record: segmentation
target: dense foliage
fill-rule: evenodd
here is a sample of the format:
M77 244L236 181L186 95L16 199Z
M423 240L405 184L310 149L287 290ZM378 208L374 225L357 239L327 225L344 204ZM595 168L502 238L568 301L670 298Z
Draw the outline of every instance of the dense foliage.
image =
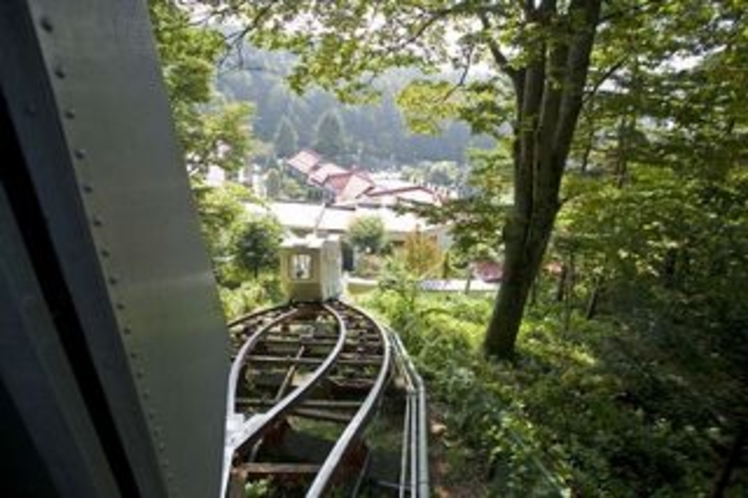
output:
M149 4L152 21L164 77L172 108L177 134L182 146L189 171L193 175L203 176L211 165L220 167L228 171L235 171L243 165L251 143L248 121L251 109L248 103L227 103L214 92L212 84L215 72L215 65L225 49L223 37L217 31L193 26L188 14L168 0L151 0Z
M275 218L268 215L255 215L247 219L239 237L238 248L238 261L246 269L250 271L254 278L258 278L260 271L270 271L277 270L279 266L279 248L283 233L283 228Z
M315 127L315 138L312 145L313 149L331 160L338 161L343 158L346 151L346 142L345 129L342 120L338 114L332 111L328 111L320 117Z
M411 273L419 278L430 277L441 277L444 260L443 252L433 238L417 230L406 236L402 250L402 256L406 269Z
M375 309L399 331L428 384L433 416L447 425L446 433L432 441L432 452L442 459L432 467L437 490L495 496L705 496L714 492L731 442L730 427L692 382L710 377L712 389L734 394L740 385L719 370L720 364L682 361L677 355L692 351L688 344L679 344L671 331L641 328L607 317L589 322L577 313L565 327L561 306L552 302L553 289L548 285L542 303L530 308L518 346L518 355L514 364L488 362L480 352L482 328L491 311L490 297L423 295L401 275L388 281L384 290L364 297L362 303ZM745 477L733 481L730 496L739 496L748 489ZM699 333L681 327L678 334L691 339Z
M209 251L226 315L233 317L280 298L280 287L277 277L260 274L263 269L275 267L280 227L274 220L257 220L248 216L246 204L258 202L244 187L229 183L222 187L209 187L204 180L209 167L217 167L230 174L245 166L252 141L249 127L250 107L247 103L227 103L213 91L216 64L226 49L223 36L217 31L194 25L187 12L167 0L151 0L149 6L164 77L171 103L178 137L181 141L205 240ZM258 238L257 233L268 236Z
M257 47L286 50L296 56L296 64L286 76L294 90L316 85L336 92L342 99L369 98L379 90L370 81L395 67L417 69L416 75L442 72L448 64L461 76L457 78L422 77L399 90L397 103L407 110L408 121L413 129L432 130L443 120L458 118L469 124L474 133L487 133L499 139L511 133L511 145L508 149L514 195L500 233L504 258L504 281L487 332L486 351L510 357L530 288L540 269L558 214L566 199L561 191L561 179L572 169L588 174L609 168L620 186L625 183L634 148L650 156L649 165L687 164L707 166L706 160L737 161L744 107L738 88L745 82L745 53L744 2L701 2L697 0L653 2L587 0L522 2L370 1L360 0L321 8L316 2L275 1L235 5L231 12L249 23L244 33ZM477 202L464 206L477 216L487 205Z
M285 117L281 119L276 132L273 138L273 141L275 152L279 158L288 158L299 151L299 140L298 133L289 119Z
M227 317L234 317L263 305L278 301L281 297L280 283L275 271L278 265L278 250L283 229L277 220L266 215L249 215L246 204L258 202L245 187L237 184L228 183L220 187L194 186L193 191L198 205L202 231L212 259L214 271Z

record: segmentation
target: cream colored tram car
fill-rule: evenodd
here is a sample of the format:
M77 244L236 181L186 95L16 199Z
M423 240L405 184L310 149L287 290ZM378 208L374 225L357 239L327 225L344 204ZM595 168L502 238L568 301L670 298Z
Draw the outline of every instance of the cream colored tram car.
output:
M289 238L283 241L280 251L282 280L288 299L292 301L324 301L339 297L342 289L341 278L341 248L339 239L335 237L320 238L315 236L309 236L305 238Z

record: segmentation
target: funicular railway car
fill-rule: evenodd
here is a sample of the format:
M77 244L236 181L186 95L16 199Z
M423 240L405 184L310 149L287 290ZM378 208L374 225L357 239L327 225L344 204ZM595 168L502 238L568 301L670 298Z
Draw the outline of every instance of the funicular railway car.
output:
M317 302L338 298L342 292L341 275L342 260L340 240L334 236L323 238L311 235L305 238L288 238L282 242L280 253L281 261L281 276L288 300L299 302Z

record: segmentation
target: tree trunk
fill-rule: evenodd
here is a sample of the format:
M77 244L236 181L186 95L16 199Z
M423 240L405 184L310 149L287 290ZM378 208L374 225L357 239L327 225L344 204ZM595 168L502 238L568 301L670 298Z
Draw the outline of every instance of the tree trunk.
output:
M466 283L464 289L464 294L467 295L470 293L472 280L472 271L469 271L466 279Z
M588 303L585 315L586 320L591 320L596 316L602 284L602 276L596 276L594 282L593 287Z
M537 275L530 287L530 306L535 307L538 302L538 291L540 284L541 273L539 271Z
M722 498L727 490L729 486L731 479L733 473L740 463L740 457L746 444L748 437L748 431L743 427L738 433L733 441L730 451L716 482L712 494L712 498Z
M517 70L509 67L506 71L513 81L516 98L516 117L514 136L514 207L504 232L505 258L503 277L483 346L487 355L511 359L531 285L536 277L551 234L558 209L561 180L582 106L582 101L596 29L599 20L601 0L571 0L567 13L559 17L555 0L543 0L538 4L526 3L526 15L545 32L526 47L528 58L526 66ZM498 48L491 46L498 66L508 67Z
M564 301L566 293L567 282L568 266L565 261L562 265L561 272L558 279L555 296L555 302L559 303Z
M504 269L501 284L488 329L484 345L487 354L503 358L511 358L514 353L514 347L531 286L537 275L552 229L556 208L547 213L545 223L532 225L516 223L519 227L515 236L507 238Z
M574 253L570 252L568 261L562 282L564 291L563 293L564 315L564 331L570 331L571 318L573 307L575 278L575 260Z

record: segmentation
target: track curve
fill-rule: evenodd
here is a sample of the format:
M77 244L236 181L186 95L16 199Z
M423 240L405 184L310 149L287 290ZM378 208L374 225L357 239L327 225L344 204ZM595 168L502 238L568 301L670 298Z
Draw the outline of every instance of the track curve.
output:
M400 372L394 363L391 333L360 308L338 301L325 304L293 303L250 314L229 323L235 350L229 384L227 430L224 461L224 479L223 496L239 496L247 482L269 477L283 490L276 491L284 496L321 496L334 489L336 494L356 495L365 477L373 453L366 441L365 433L380 409L388 389L393 390L393 378ZM393 481L404 481L396 476Z

